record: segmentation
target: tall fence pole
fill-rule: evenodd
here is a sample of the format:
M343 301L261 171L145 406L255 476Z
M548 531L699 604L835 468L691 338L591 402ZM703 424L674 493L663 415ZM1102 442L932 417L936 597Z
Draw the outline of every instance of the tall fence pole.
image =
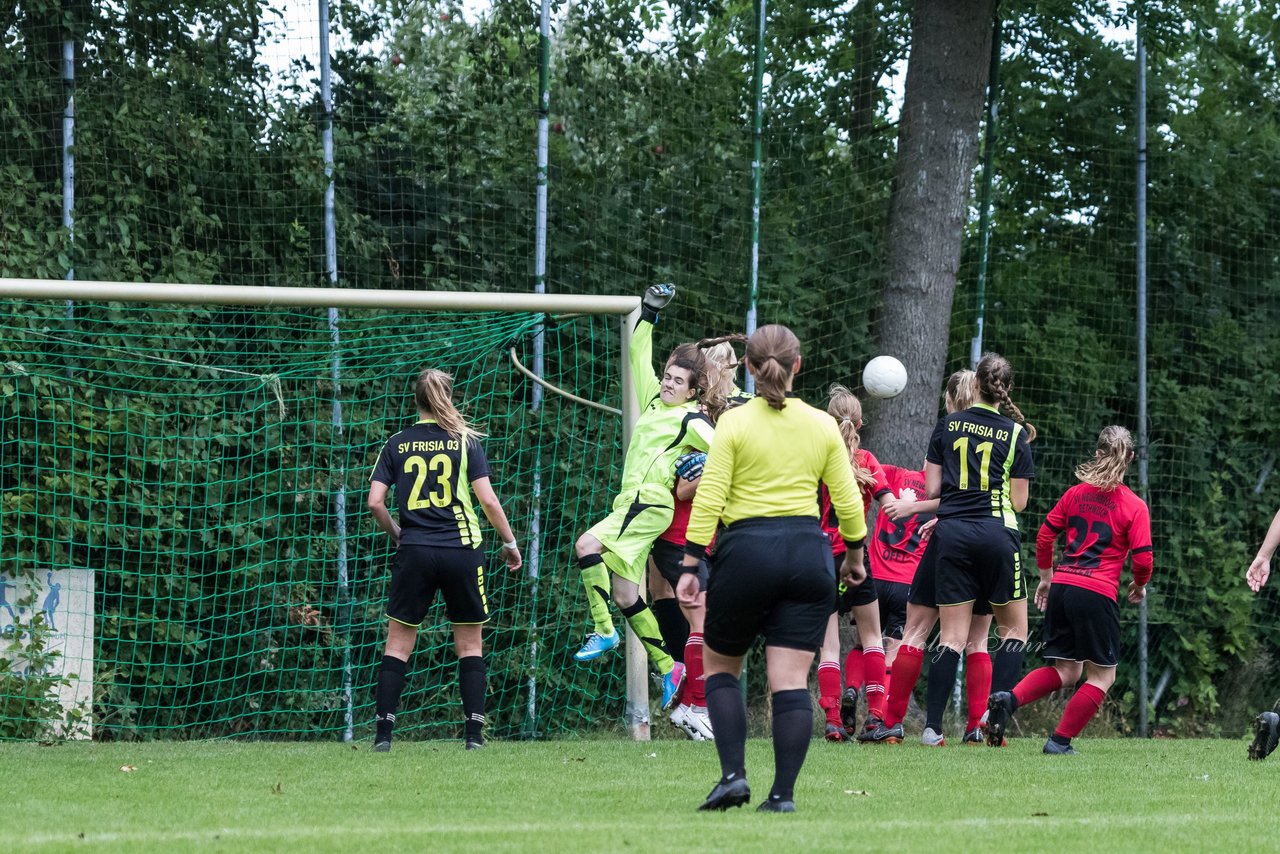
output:
M1149 502L1149 477L1147 343L1147 129L1146 102L1146 57L1143 36L1143 18L1140 4L1137 15L1135 56L1137 77L1136 90L1136 223L1137 355L1138 422L1137 452L1140 495ZM1148 615L1146 598L1139 605L1138 732L1141 737L1148 737Z
M64 93L66 99L63 114L62 163L62 227L66 230L69 242L74 243L75 162L73 150L75 125L75 41L73 35L63 41L62 74ZM67 300L65 313L68 321L74 321L75 307L74 301ZM69 281L75 280L75 268L73 260L67 267L64 278Z
M767 8L767 0L756 0L756 31L753 82L752 216L749 282L750 297L746 320L746 335L751 335L757 327L757 319L759 288L759 259L763 169L763 80L765 68L765 39ZM754 391L754 378L748 373L745 378L745 387L748 392Z
M971 343L970 360L972 369L976 367L981 358L983 349L986 297L988 277L991 224L991 199L993 179L993 160L998 137L998 102L1002 23L997 2L995 10L984 125L983 165L982 179L979 190L979 228L980 250L976 288L976 310L975 333Z
M550 0L541 0L539 35L539 83L537 131L536 214L534 275L536 294L546 293L546 274L548 195L550 82ZM542 464L541 443L537 445L533 474L531 519L526 566L530 596L530 618L529 673L527 681L526 737L537 738L537 664L539 652L538 633L538 584L540 575L541 537ZM533 341L533 373L540 378L545 374L545 329L540 325L537 329ZM542 411L543 389L537 382L532 387L531 410L533 420L537 422Z
M329 34L329 0L319 0L319 43L323 118L322 143L326 183L324 201L325 264L330 286L336 286L338 281L336 240L333 115ZM343 624L343 696L345 705L343 741L352 742L354 721L353 680L350 641L350 615L351 601L349 585L345 455L339 452L334 463L337 486L334 498L335 532L337 540L337 559L338 602ZM331 446L340 448L344 432L344 425L341 394L341 367L339 309L332 306L328 308L328 327L331 343L332 421L334 436Z

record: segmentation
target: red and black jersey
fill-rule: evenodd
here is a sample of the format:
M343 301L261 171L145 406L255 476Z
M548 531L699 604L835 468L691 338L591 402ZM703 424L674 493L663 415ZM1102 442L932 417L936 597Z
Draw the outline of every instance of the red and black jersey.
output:
M673 491L673 514L672 521L667 530L659 535L659 539L681 546L686 545L686 533L693 501L680 499Z
M872 578L911 585L925 547L921 542L920 528L932 518L934 514L916 514L894 522L882 508L877 514L872 534L868 544ZM901 499L905 490L911 490L915 499L922 500L927 497L924 472L908 470L886 464L883 469L891 494Z
M870 486L859 484L863 502L864 515L869 513L872 505L879 497L892 491L883 468L873 454L866 450L859 448L854 454L861 467L871 472L875 482ZM825 484L820 484L818 496L820 525L832 543L833 556L843 555L846 549L839 532L839 520L831 501L830 496Z
M448 547L479 547L480 531L469 487L471 482L490 475L489 465L480 443L473 438L464 445L431 419L421 421L394 435L382 449L370 479L394 487L401 529L400 544Z
M1134 580L1144 586L1151 577L1153 565L1149 510L1145 502L1123 484L1107 492L1083 483L1069 489L1049 513L1037 536L1036 551L1037 567L1043 570L1054 568L1052 583L1071 584L1116 599L1125 558L1132 554ZM1062 533L1067 535L1060 559L1054 567L1054 540Z

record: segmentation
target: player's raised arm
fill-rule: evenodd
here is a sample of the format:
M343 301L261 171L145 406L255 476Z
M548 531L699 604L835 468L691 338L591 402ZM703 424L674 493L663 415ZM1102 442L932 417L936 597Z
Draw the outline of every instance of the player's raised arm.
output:
M628 356L636 399L642 407L660 392L660 382L653 369L653 331L661 310L665 308L675 296L676 288L671 284L657 284L649 287L643 294L640 319L633 331Z

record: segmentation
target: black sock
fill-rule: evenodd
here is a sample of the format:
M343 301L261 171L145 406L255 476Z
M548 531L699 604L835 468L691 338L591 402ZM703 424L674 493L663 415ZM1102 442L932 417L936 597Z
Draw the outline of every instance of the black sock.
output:
M1050 740L1061 746L1069 746L1071 742L1071 738L1054 733L1050 736Z
M813 728L812 698L807 688L780 691L772 695L772 730L775 761L775 774L773 786L770 792L770 800L792 800L794 796L794 785L806 756Z
M935 733L942 734L942 721L948 699L953 693L960 656L958 652L948 647L942 647L935 655L929 669L928 676L926 719L926 726L932 728Z
M722 770L722 780L726 781L734 777L745 777L745 742L747 731L746 708L739 679L726 673L719 673L706 677L705 688L708 712L715 735L715 743Z
M1023 663L1025 647L1025 640L1006 639L997 646L996 653L993 659L992 682L992 692L1010 692L1022 676Z
M407 663L393 656L383 655L376 691L376 736L378 740L390 739L395 722L395 715L399 700L404 687Z
M465 721L465 739L475 741L481 741L483 728L485 721L486 665L484 658L480 656L468 656L458 659L459 682Z
M650 609L654 615L669 653L675 660L683 662L684 649L689 637L689 625L675 598L669 599L655 599L650 605Z

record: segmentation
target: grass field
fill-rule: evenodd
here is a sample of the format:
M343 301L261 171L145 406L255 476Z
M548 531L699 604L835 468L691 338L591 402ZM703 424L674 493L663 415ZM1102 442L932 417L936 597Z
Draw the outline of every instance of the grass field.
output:
M768 792L773 760L767 740L748 744L748 773L754 789L752 807L707 815L694 811L719 774L711 744L664 740L645 744L617 741L493 743L483 751L464 752L456 742L398 743L390 754L374 754L367 745L262 743L0 744L4 851L106 850L487 851L757 851L786 852L884 849L896 851L1037 850L1274 850L1280 841L1276 794L1280 778L1280 761L1247 762L1244 741L1083 740L1079 757L1043 757L1039 739L1018 739L1009 748L833 745L815 740L796 792L796 815L758 815L753 805Z

